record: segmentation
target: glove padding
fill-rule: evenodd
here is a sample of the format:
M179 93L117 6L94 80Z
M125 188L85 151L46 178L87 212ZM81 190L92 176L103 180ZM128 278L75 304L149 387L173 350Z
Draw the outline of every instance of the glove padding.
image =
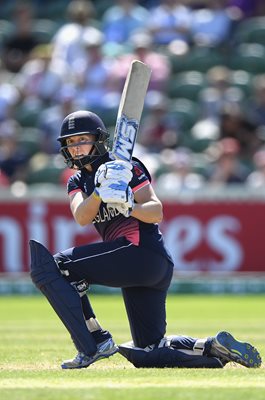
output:
M128 184L122 181L112 180L107 180L102 183L100 187L96 188L96 191L104 203L126 203L128 198L127 191L128 193L129 188Z
M128 185L128 184L131 180L133 175L131 171L132 167L132 164L127 161L119 160L113 160L115 161L110 161L105 163L105 164L100 165L95 175L94 182L95 186L98 187L105 183L106 180L121 181Z
M126 190L126 196L127 198L125 202L121 203L115 203L115 202L107 204L107 208L116 210L120 213L123 214L126 218L130 216L132 211L134 207L134 195L132 190L130 186L128 186Z

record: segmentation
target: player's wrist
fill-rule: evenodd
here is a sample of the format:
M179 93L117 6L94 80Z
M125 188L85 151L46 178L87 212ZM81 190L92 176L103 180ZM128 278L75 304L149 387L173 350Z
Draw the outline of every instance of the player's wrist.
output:
M133 203L129 209L129 215L133 217L138 213L137 212L138 205L137 203ZM135 213L136 211L136 214Z
M99 191L97 189L96 187L92 193L92 197L96 199L97 200L101 200L99 193Z

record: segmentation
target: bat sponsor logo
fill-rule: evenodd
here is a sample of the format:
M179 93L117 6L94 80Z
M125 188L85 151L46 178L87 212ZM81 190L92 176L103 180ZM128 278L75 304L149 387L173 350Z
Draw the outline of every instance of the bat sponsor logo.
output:
M131 159L134 146L139 126L139 122L133 119L129 119L123 114L119 119L117 125L118 129L117 130L117 139L115 145L114 153L117 158L124 160L129 160Z

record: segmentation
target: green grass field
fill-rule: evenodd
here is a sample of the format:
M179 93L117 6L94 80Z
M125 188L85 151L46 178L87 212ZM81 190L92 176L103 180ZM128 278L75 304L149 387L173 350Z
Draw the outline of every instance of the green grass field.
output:
M251 370L229 363L223 370L189 369L137 369L118 354L106 360L102 360L85 369L69 371L61 370L59 365L63 359L70 358L75 355L75 350L65 329L45 299L41 296L31 297L0 297L0 400L87 400L111 400L115 399L136 400L176 399L183 400L221 399L230 400L265 400L265 370L264 365L259 369ZM251 341L259 350L265 361L265 296L178 296L170 295L168 301L168 334L187 334L198 337L213 335L219 330L230 330L238 339ZM131 339L122 299L119 295L90 295L93 305L102 325L111 331L117 344Z

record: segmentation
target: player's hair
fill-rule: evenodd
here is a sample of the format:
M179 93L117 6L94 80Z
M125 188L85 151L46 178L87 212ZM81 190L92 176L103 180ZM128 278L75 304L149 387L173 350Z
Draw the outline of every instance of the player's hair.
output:
M62 123L60 134L57 140L61 143L61 147L60 151L63 156L68 167L82 169L88 164L92 164L104 155L108 151L109 135L103 122L98 115L90 111L80 110L67 115L64 119ZM67 138L79 135L87 135L95 135L95 140L89 143L93 145L89 153L78 159L74 159L69 152L69 147L66 142Z

